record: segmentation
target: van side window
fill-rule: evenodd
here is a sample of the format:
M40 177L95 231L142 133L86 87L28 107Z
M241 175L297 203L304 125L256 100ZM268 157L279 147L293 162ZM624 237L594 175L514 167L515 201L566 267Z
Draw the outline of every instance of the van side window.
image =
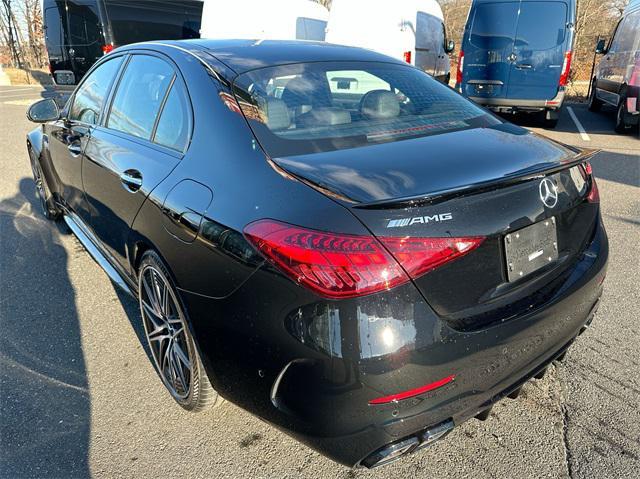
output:
M168 63L156 57L145 55L133 55L121 79L111 107L107 127L116 130L149 140L151 139L152 132L161 106L174 75L174 70Z
M190 130L190 123L191 113L188 99L184 85L177 77L172 86L164 106L158 123L153 141L158 144L179 151L184 151L187 144Z
M638 33L640 26L640 11L637 11L625 17L617 29L615 35L612 45L611 51L616 52L632 52L638 50L640 39L640 33Z
M75 94L68 116L69 120L76 121L92 125L97 123L106 95L113 80L122 62L123 57L117 57L100 65L92 72L88 76L83 82Z

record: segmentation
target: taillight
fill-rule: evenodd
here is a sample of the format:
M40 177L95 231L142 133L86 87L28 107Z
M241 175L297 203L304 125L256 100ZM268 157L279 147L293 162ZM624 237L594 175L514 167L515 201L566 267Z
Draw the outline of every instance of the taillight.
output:
M114 50L114 45L112 44L106 44L101 46L102 50L105 55L109 53Z
M569 80L570 71L572 58L572 53L573 52L569 51L565 53L564 58L561 74L559 82L559 86L563 87L567 85Z
M308 229L272 220L261 220L247 225L244 231L246 238L273 264L293 280L322 296L335 299L361 296L387 290L405 283L443 264L472 250L482 241L478 238L382 238L380 241L372 236L339 234Z
M586 198L588 202L593 203L600 203L600 198L599 191L595 177L593 174L591 163L587 162L582 165L584 173L585 179L588 183L590 188Z
M381 241L401 265L411 278L416 278L450 261L468 253L479 246L485 238L477 237L453 238L414 238L410 237L400 238L382 237Z
M412 52L410 51L405 51L403 57L404 55L404 61L407 63L411 64L412 62Z
M464 53L461 49L459 55L456 78L456 83L457 85L461 85L463 80L464 58Z

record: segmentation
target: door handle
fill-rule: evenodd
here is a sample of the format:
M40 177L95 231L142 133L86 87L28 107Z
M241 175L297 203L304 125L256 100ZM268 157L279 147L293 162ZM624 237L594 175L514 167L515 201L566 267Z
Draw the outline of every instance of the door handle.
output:
M67 147L70 153L75 157L79 156L82 152L82 148L80 144L76 143L70 143Z
M141 173L137 170L133 169L129 169L122 173L120 177L124 187L131 192L136 192L142 187L143 181Z
M517 67L515 68L522 69L532 69L532 65L528 64L519 64L515 66Z

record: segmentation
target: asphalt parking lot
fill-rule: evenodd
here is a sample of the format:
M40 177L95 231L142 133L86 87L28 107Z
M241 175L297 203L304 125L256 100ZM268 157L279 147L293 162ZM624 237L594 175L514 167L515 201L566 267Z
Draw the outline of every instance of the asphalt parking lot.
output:
M566 106L556 130L544 130L526 122L520 123L547 136L576 146L603 149L592 163L600 186L603 215L610 239L611 254L604 296L594 323L571 348L563 364L553 366L544 379L529 382L517 400L505 400L496 405L487 421L470 420L432 448L375 471L352 471L334 463L231 404L197 415L182 411L166 393L142 347L143 333L136 302L120 293L65 226L46 222L38 210L23 138L32 127L24 117L28 103L52 94L37 87L0 87L0 478L41 477L248 477L381 478L386 477L475 478L526 478L533 477L616 478L637 477L640 466L640 227L640 139L633 135L618 135L613 132L613 112L591 113L580 103Z

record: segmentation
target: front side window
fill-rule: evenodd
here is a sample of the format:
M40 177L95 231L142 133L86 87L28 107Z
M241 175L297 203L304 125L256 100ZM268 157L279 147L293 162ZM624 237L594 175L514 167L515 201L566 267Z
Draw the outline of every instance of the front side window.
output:
M640 10L624 18L616 31L613 43L612 51L617 52L633 52L638 51L640 38Z
M404 64L365 62L319 62L266 68L244 73L237 78L234 87L237 99L255 134L270 155L278 157L350 148L437 134L455 130L494 125L501 122L419 70Z
M173 79L174 70L168 63L156 57L144 55L134 55L128 64L119 83L110 111L107 127L145 139L150 140L157 117L168 89Z
M88 75L76 92L68 116L69 120L78 121L88 124L93 125L97 123L103 105L110 86L116 75L122 62L123 57L116 57L98 66L95 70Z

